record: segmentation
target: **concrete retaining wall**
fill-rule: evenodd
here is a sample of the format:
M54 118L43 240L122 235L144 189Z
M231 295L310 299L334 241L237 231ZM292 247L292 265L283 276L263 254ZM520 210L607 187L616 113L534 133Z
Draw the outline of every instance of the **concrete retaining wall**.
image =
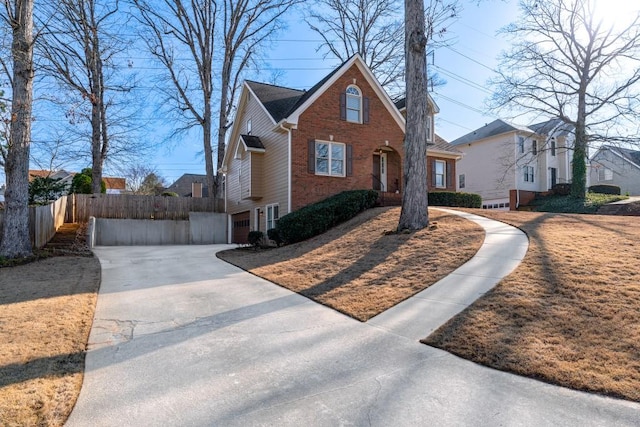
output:
M188 220L142 220L120 219L90 218L89 236L88 240L90 244L101 246L165 245L214 244L227 242L226 230L227 214L211 213L191 212Z

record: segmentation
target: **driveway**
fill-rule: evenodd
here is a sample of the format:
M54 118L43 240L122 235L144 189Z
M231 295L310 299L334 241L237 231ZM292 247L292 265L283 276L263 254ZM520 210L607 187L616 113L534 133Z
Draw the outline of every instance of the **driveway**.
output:
M66 426L334 426L339 425L422 426L637 426L640 422L640 404L577 392L482 367L378 326L357 321L218 260L213 253L227 246L149 247L101 247L94 249L102 265L102 284L90 340L83 390Z

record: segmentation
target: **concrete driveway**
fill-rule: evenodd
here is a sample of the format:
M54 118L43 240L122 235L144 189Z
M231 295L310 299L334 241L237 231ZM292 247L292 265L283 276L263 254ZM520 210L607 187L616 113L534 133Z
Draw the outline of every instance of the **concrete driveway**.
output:
M636 426L640 424L640 405L573 391L482 367L371 324L361 323L218 260L213 253L225 246L168 247L101 247L94 249L102 265L102 281L81 395L66 426L349 426Z

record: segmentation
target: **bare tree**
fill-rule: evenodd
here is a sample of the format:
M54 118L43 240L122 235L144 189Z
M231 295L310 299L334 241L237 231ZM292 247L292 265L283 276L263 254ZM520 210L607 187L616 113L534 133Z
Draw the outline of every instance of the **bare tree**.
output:
M427 153L427 117L428 113L427 96L427 82L426 49L428 37L425 31L425 17L423 0L405 0L405 52L406 86L406 126L404 146L404 189L398 231L407 230L417 230L428 226L428 208L427 167L426 163Z
M114 115L120 119L123 113L113 111L118 106L114 94L128 93L133 88L130 84L114 78L113 56L124 51L127 44L118 35L113 26L121 26L118 19L119 0L61 0L46 4L53 10L47 11L47 16L53 16L41 25L47 30L40 39L38 53L44 60L42 65L43 71L52 76L73 94L80 98L76 103L67 108L67 116L71 124L90 123L90 130L93 192L99 194L105 161L116 149L113 143L116 138L110 133Z
M596 12L596 0L522 0L520 4L522 12L521 19L501 30L514 39L513 48L502 55L498 79L494 82L496 91L491 104L497 109L523 112L558 118L575 129L575 137L572 168L572 196L585 198L586 176L586 160L589 144L599 141L640 141L636 126L640 103L638 84L640 80L640 13L630 17L626 23L619 22L614 26L603 21Z
M5 170L7 181L7 187L5 195L5 212L0 245L0 256L11 258L30 256L32 252L29 234L28 189L28 176L33 100L33 80L34 76L33 57L33 0L4 0L5 13L3 17L13 30L12 49L12 93L10 135L7 148Z
M231 124L230 118L233 111L236 92L253 53L277 31L281 28L283 15L300 0L227 0L220 2L209 0L194 0L187 2L180 0L163 0L160 5L144 0L132 0L138 11L138 19L148 31L144 32L144 38L153 56L166 68L172 90L164 90L174 109L185 121L185 130L197 125L202 129L207 184L211 197L218 195L220 178L215 171L221 167L224 156L226 134ZM218 119L216 150L217 161L215 170L212 144L213 104L215 94L219 94ZM188 54L188 61L181 61L187 58L175 56L179 45ZM221 67L214 71L214 54L219 54Z
M404 91L404 28L398 0L320 0L308 10L306 21L312 30L316 32L323 40L319 48L326 51L325 56L332 55L344 62L356 53L360 55L382 85L393 95L402 96ZM461 9L460 0L429 0L424 7L427 42L431 49L450 41L447 35L447 25L457 17ZM431 75L431 81L442 82L436 75Z
M131 166L123 173L126 180L127 191L129 191L133 194L144 195L160 195L165 186L164 180L158 173L155 167L144 164L136 164Z

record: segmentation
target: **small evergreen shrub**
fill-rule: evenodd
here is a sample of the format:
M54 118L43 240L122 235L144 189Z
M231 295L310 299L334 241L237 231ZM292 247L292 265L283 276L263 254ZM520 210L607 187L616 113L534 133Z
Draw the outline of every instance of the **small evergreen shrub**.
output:
M480 196L476 194L460 192L428 192L428 202L429 206L465 207L468 208L480 208L482 204L482 200Z
M317 203L309 205L284 216L279 219L276 227L282 242L290 244L305 240L325 232L332 227L353 217L364 210L374 206L379 194L373 190L353 190L340 193Z
M264 237L263 233L260 231L250 231L248 237L248 241L250 245L251 245L256 249L261 245L263 237Z
M270 240L274 242L275 242L278 247L282 245L282 239L279 232L277 228L273 228L268 230L267 231L267 235Z
M621 190L619 186L602 184L600 185L594 185L589 187L588 190L591 193L605 194L616 195L621 195Z
M565 196L569 195L571 191L571 184L569 183L558 183L553 186L552 189L554 193L555 194Z
M161 195L165 197L179 197L179 195L177 193L169 191L166 191L161 194Z

